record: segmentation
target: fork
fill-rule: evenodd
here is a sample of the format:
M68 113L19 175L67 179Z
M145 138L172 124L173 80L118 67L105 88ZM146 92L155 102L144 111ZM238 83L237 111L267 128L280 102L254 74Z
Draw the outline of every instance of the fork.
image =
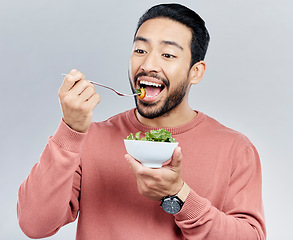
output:
M113 88L100 83L95 82L88 80L89 82L95 85L106 88L115 92L117 95L122 96L130 96L128 97L139 95L138 93L130 94L128 94L122 93L118 91ZM66 76L68 74L63 74L65 73L61 74L62 76Z

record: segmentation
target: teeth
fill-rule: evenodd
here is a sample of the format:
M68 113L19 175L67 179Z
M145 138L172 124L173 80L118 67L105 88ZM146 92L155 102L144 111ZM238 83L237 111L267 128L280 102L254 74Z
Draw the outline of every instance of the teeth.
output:
M160 87L163 85L155 83L142 80L141 82L140 80L140 84L148 85L149 86Z

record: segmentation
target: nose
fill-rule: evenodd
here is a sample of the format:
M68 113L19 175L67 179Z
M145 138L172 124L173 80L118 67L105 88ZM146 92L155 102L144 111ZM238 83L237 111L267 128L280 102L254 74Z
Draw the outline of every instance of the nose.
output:
M141 64L141 68L143 71L150 72L154 72L156 73L160 71L160 66L158 57L153 53L148 53L145 57L143 63Z

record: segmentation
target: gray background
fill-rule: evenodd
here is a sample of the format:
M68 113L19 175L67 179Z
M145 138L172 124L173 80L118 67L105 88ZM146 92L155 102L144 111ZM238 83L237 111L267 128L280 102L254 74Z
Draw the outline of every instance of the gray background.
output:
M0 54L1 82L0 107L1 115L0 122L1 142L0 149L1 157L0 240L28 239L18 227L16 213L17 189L38 159L50 135L54 133L62 116L57 95L62 79L60 74L69 72L73 67L83 71L88 79L106 83L124 92L130 92L127 73L129 56L131 51L133 34L138 19L146 9L160 1L116 0L107 1L31 0L1 0L0 5ZM198 12L205 20L211 36L211 41L206 60L207 64L207 71L201 83L192 88L189 99L192 107L215 118L224 124L245 134L256 146L261 157L263 173L263 195L267 220L268 240L293 239L292 229L292 183L293 179L292 168L293 155L292 150L292 62L293 22L291 13L293 5L291 0L247 0L243 1L225 0L209 0L207 1L179 1ZM134 107L133 98L122 98L107 90L97 88L102 97L102 102L94 110L94 121L104 120L116 113ZM74 239L76 222L63 227L52 239Z

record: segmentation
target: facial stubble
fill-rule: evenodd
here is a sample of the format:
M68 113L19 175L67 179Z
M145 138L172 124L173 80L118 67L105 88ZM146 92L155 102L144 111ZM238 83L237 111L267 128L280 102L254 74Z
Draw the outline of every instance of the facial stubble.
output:
M140 115L146 118L151 119L152 119L163 116L167 117L183 100L187 94L189 85L188 80L188 75L187 78L177 86L174 90L169 93L167 98L165 99L167 100L158 100L160 101L154 103L144 102L136 97L135 98L134 96L135 100L136 107ZM131 80L129 76L130 86L134 92L134 88ZM162 101L164 101L163 105L159 106Z

